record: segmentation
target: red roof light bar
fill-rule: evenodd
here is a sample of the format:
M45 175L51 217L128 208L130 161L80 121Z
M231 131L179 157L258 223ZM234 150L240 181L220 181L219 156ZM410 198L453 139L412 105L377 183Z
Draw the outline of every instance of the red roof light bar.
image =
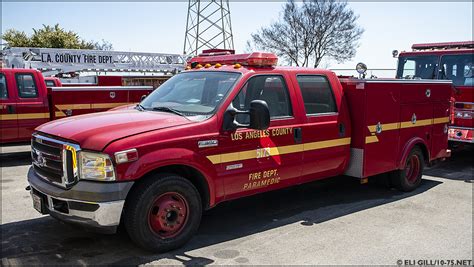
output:
M223 55L208 56L206 55L200 55L191 59L188 63L190 65L193 63L204 65L207 64L227 64L225 65L239 64L245 66L260 66L258 67L268 66L269 67L276 66L278 62L278 58L275 54L271 53L259 52L254 52L249 54Z
M429 50L442 49L446 49L453 48L460 49L464 48L465 49L474 48L474 41L465 41L461 42L450 42L434 43L414 44L412 45L412 49L415 50Z

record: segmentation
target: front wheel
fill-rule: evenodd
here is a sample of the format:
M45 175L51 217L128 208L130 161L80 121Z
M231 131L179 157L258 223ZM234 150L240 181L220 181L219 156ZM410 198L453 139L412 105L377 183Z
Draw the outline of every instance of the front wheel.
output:
M412 191L420 185L424 168L424 157L422 152L419 147L414 147L408 156L405 162L403 169L394 171L391 175L391 179L392 183L397 189L407 192Z
M131 239L140 246L147 250L155 252L162 252L171 250L179 247L183 245L192 237L199 227L202 213L201 199L197 190L190 181L180 176L171 174L169 175L158 175L145 181L132 191L130 197L125 205L124 221L126 229Z

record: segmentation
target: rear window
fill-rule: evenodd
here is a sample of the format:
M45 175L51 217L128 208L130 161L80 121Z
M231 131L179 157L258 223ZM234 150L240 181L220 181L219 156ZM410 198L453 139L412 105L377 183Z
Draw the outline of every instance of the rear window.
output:
M7 88L6 79L4 74L0 73L0 99L8 99L8 92Z
M16 79L18 91L18 94L20 98L34 98L38 97L38 91L34 77L32 74L24 73L18 73L20 74L16 74Z

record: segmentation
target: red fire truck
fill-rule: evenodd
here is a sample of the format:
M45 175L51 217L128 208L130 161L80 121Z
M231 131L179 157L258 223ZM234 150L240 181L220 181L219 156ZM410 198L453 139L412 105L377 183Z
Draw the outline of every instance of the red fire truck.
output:
M414 44L411 52L401 52L399 56L397 75L396 77L402 79L435 79L452 80L455 90L454 98L455 102L453 113L451 114L452 122L449 129L449 140L458 143L474 143L473 135L474 131L474 122L473 118L474 108L474 49L474 41L467 41L465 42L433 43L419 44Z
M450 101L452 86L450 81L338 78L332 71L304 68L276 67L278 58L269 52L234 55L204 55L192 59L188 70L174 76L135 107L62 119L39 126L32 138L32 165L27 175L34 207L42 214L48 214L60 220L113 233L122 221L131 239L143 248L154 251L164 251L176 248L187 242L198 229L202 212L222 202L268 191L344 174L356 177L367 183L368 177L389 172L394 186L403 191L412 191L420 185L424 165L450 156L447 137Z
M63 117L107 110L115 107L132 103L138 103L143 95L149 94L154 89L150 87L119 87L115 86L101 87L61 87L60 79L51 77L44 79L40 71L27 69L11 69L1 68L0 73L0 104L1 108L0 117L0 144L26 142L31 140L31 135L36 127L51 120Z

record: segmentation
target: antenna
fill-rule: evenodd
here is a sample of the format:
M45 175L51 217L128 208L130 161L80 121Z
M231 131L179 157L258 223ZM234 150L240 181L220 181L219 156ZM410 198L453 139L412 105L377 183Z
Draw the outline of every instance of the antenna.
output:
M218 48L225 49L234 50L234 46L229 4L229 0L213 0L207 1L193 0L189 0L184 47L184 55L193 56L197 55L199 51Z

